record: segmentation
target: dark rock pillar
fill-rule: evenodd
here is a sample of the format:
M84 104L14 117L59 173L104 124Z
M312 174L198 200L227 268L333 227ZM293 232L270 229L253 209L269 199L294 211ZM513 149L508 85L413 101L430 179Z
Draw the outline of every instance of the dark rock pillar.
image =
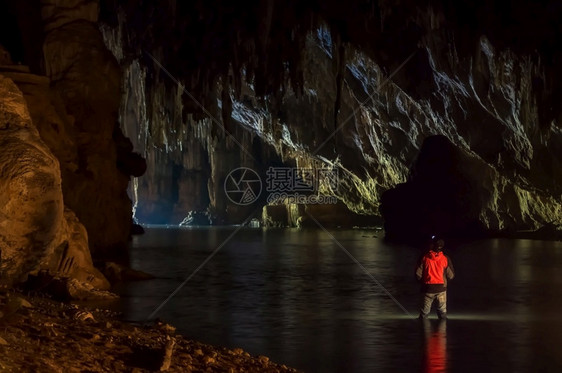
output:
M411 172L410 180L384 193L381 200L381 213L385 221L386 238L394 240L412 242L416 242L432 235L478 235L484 233L483 225L479 220L479 213L481 202L476 186L477 180L471 172L475 164L487 169L484 163L468 157L445 136L439 135L426 138Z
M118 148L117 140L123 143L121 133L116 130L120 100L120 69L114 57L106 48L97 25L99 6L97 1L68 0L64 1L45 0L41 2L45 36L43 46L44 61L46 74L51 80L52 88L62 97L66 110L74 119L74 133L78 155L77 169L63 171L63 190L65 202L76 214L87 229L93 252L121 246L127 242L132 220L131 213L132 207L127 192L130 173L138 173L136 165L131 172L123 168L131 165L131 159L124 159L122 154L128 154L127 144ZM54 143L49 145L56 148L65 144Z

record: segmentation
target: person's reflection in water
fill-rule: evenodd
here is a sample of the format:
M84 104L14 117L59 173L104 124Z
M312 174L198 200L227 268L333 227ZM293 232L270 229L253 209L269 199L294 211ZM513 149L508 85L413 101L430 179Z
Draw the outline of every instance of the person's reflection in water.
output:
M446 320L439 320L436 326L434 328L430 320L423 320L423 324L425 339L424 370L424 372L428 373L447 372L447 350L446 327Z

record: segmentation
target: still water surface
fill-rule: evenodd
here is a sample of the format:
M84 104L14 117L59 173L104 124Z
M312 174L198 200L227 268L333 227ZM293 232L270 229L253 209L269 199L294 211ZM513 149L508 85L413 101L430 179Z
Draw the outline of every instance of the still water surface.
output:
M435 318L425 323L413 319L418 313L419 289L412 274L420 251L410 247L387 245L375 230L335 230L331 233L392 295L408 312L401 309L344 251L326 232L318 230L274 229L264 230L244 228L237 232L156 316L178 327L178 331L190 338L217 345L242 348L255 355L268 355L272 360L310 372L416 372L420 371L483 372L562 372L562 242L491 239L447 248L458 275L450 284L448 295L449 321L440 324ZM135 237L131 249L131 267L159 276L153 280L123 284L118 289L126 319L144 320L236 229L236 227L180 229L149 228L145 235Z

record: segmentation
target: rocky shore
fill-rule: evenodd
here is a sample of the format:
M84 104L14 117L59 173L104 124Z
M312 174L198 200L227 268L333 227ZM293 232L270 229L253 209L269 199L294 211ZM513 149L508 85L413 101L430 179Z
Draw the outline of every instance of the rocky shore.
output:
M120 321L120 314L106 309L92 308L69 303L62 303L40 296L29 297L17 292L11 291L0 295L0 372L151 372L156 371L179 372L298 372L291 368L271 362L266 356L252 356L240 348L230 349L206 345L176 334L173 326L160 322L144 325Z

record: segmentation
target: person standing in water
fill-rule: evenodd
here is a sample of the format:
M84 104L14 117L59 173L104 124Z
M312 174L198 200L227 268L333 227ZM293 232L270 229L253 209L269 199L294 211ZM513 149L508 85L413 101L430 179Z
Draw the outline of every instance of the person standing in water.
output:
M447 319L447 313L446 305L447 297L447 282L453 279L455 275L451 259L443 253L444 241L434 236L433 236L428 246L428 251L419 259L416 271L416 279L422 283L422 290L423 296L422 305L419 317L421 319L426 319L430 313L433 302L437 301L437 314L440 319Z

